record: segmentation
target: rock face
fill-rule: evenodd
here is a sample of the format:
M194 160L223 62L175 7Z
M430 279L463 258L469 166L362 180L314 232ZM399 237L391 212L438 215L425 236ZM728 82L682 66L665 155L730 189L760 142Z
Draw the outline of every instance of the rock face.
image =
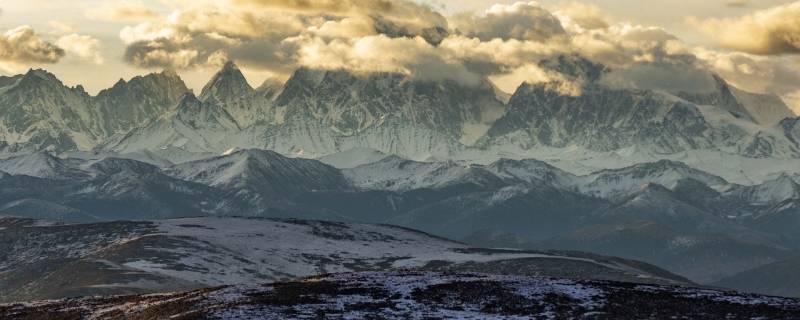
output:
M143 125L157 116L166 112L177 104L180 100L189 90L179 76L173 71L165 71L161 73L135 77L129 81L120 80L112 88L101 91L95 99L95 108L97 108L104 131L107 135L122 134L126 133L133 128Z
M42 70L31 70L24 75L4 79L3 86L0 90L0 140L5 141L11 152L51 150L58 151L90 148L103 140L103 134L95 111L92 107L91 97L80 87L70 88L62 84L54 75Z
M763 318L772 319L793 318L800 310L800 302L792 299L740 294L710 290L663 286L645 286L614 282L576 281L552 278L541 278L462 273L384 272L364 272L326 275L295 282L236 286L162 295L124 297L115 299L95 298L0 306L0 316L26 318L56 317L71 318L144 319L153 314L166 317L190 315L198 318L228 319L335 318L373 318L386 319L447 318L590 318L599 315L611 318Z
M470 144L487 130L489 125L504 112L504 105L496 99L493 87L487 82L475 88L468 87L452 82L433 82L413 80L398 74L355 75L341 71L320 71L300 69L289 79L275 103L280 115L274 122L279 126L276 134L267 136L267 148L282 151L292 151L303 150L309 153L321 155L342 151L358 146L372 148L388 153L424 158L433 155L442 156L462 148L464 144Z
M0 79L0 100L7 112L0 119L0 151L7 154L44 150L63 151L99 149L125 153L155 152L176 163L192 158L187 153L222 153L233 148L245 149L258 148L273 150L283 154L319 157L358 148L368 148L413 159L492 158L499 152L532 153L538 148L579 149L595 152L616 152L630 150L649 155L669 155L698 150L715 151L751 158L795 159L800 156L800 147L791 111L775 96L743 92L715 76L717 86L711 92L673 93L610 87L602 81L606 68L576 56L561 56L541 62L541 67L563 74L565 81L537 84L522 84L508 101L488 79L472 87L450 81L426 81L392 73L355 74L342 71L299 69L285 82L270 79L257 89L251 87L238 67L230 61L208 82L197 99L208 112L219 115L192 122L198 128L187 127L174 134L175 129L159 120L171 115L188 89L174 72L168 71L122 81L92 98L79 87L68 88L46 71L33 70L27 74ZM220 117L230 117L233 121L219 127ZM213 140L208 135L208 127L218 127Z
M480 147L504 150L529 150L538 146L559 148L576 147L602 152L631 148L658 154L673 154L691 150L720 150L749 157L785 157L796 158L800 153L800 146L790 136L775 129L774 125L793 114L783 102L770 96L748 93L734 88L716 75L717 87L715 91L700 93L669 93L645 90L611 88L598 80L604 71L604 67L575 57L542 62L543 67L558 71L580 85L579 92L565 95L560 89L564 83L523 84L511 98L506 115L495 123L479 143Z
M136 128L115 140L111 140L106 149L119 152L151 150L163 150L175 148L192 153L200 153L218 149L233 143L228 141L236 141L236 135L241 129L239 125L227 111L217 105L203 102L191 93L186 93L176 107L145 126Z

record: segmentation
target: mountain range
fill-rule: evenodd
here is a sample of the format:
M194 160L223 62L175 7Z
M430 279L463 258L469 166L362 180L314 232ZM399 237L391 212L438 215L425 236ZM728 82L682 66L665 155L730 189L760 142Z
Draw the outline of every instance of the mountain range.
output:
M5 156L47 150L55 152L91 151L124 154L153 153L174 163L199 159L198 154L220 154L233 149L269 149L285 155L317 158L356 148L368 148L414 160L438 160L459 159L484 164L501 158L546 158L565 169L583 165L593 170L613 167L614 157L680 160L681 156L702 164L713 163L712 153L777 169L747 175L729 170L714 173L741 183L747 178L759 182L772 178L800 157L800 122L787 106L774 95L749 93L735 88L717 76L715 90L708 92L669 92L612 87L599 80L607 68L576 56L562 56L541 62L541 66L560 73L581 86L579 95L565 94L556 89L564 83L523 83L507 100L488 79L473 87L447 80L435 82L390 73L354 74L339 70L298 69L285 83L270 79L254 90L234 63L228 61L198 95L192 94L174 72L167 71L120 82L92 97L79 86L70 89L45 70L31 70L26 74L0 79L0 104L4 111L0 121L0 139Z
M158 219L194 216L241 216L314 219L391 224L417 229L479 246L577 250L613 255L652 263L701 283L710 283L746 270L790 258L800 249L800 239L795 231L800 225L800 186L794 177L784 176L756 185L742 186L678 162L665 160L619 169L602 170L588 175L575 175L538 160L500 160L486 166L456 161L418 162L389 154L380 160L341 170L316 160L286 157L275 152L253 149L167 166L159 166L131 159L104 157L97 159L61 158L44 152L0 160L0 215L70 222L98 222L125 219ZM362 150L373 156L379 152Z
M285 82L270 79L254 89L233 62L227 62L198 95L190 90L172 70L124 80L92 97L80 86L68 87L44 69L0 79L0 215L35 220L22 227L1 229L9 239L36 229L36 223L67 223L42 229L86 233L91 239L76 239L78 248L102 241L104 248L127 240L104 235L90 236L86 230L97 227L121 234L131 231L142 246L119 248L119 259L68 260L77 267L108 271L130 262L148 283L163 281L165 290L180 290L231 283L171 275L185 267L208 271L210 266L160 265L174 257L184 236L195 238L192 250L220 239L181 234L175 226L164 232L154 231L171 223L149 220L226 217L215 224L240 223L244 218L325 220L345 223L389 224L459 241L465 247L516 248L538 255L545 250L577 250L653 264L696 283L795 295L779 285L753 286L754 279L773 270L785 270L800 252L800 119L775 95L744 92L716 76L714 90L701 92L671 92L610 86L602 80L607 68L576 56L562 56L541 62L540 67L563 75L564 81L522 84L512 95L503 94L488 78L472 86L449 80L430 81L392 73L355 74L340 70L297 69ZM21 279L44 267L24 265L19 280L21 296L31 298L45 291L30 279ZM230 253L223 258L245 270L251 252L214 248L205 249ZM313 274L278 269L256 273L270 280L283 280ZM48 253L21 244L19 260ZM197 229L219 235L218 226L202 219ZM156 257L141 252L151 244L164 247ZM330 257L303 258L306 264L320 264ZM493 271L500 267L472 264L475 271ZM114 286L120 274L113 274L101 287ZM124 285L121 292L140 293L135 285ZM275 229L277 220L253 220ZM57 253L54 259L77 258L69 253ZM64 275L85 269L62 269ZM343 271L360 271L350 263ZM166 241L150 244L150 238Z

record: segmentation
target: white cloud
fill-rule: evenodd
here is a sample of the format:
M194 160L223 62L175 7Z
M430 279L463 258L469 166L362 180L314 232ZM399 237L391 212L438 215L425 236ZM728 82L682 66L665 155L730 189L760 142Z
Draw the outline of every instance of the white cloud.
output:
M95 8L91 9L86 12L86 17L90 19L102 21L117 22L131 21L138 22L143 20L156 19L159 15L155 10L138 1L116 1L114 2L106 2Z
M73 33L71 34L60 37L56 43L60 47L64 49L67 53L72 54L82 59L90 61L96 64L104 64L104 59L100 52L100 41L97 39L90 36Z
M9 30L0 36L0 60L9 63L57 63L64 55L64 50L55 45L40 38L30 26L21 26L16 28Z
M690 22L723 47L748 53L763 55L800 54L800 24L797 19L800 15L800 1L788 4L758 11L739 17L716 19L690 19Z

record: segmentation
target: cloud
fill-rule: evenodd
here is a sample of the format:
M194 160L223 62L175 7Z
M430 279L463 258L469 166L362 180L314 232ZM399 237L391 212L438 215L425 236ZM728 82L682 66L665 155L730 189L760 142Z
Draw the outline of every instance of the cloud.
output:
M128 21L132 21L136 22L144 20L153 19L157 18L159 15L156 11L150 8L141 2L125 1L118 1L116 2L106 2L96 8L91 9L86 12L86 17L94 20L114 22Z
M56 43L59 47L63 48L67 53L72 54L82 59L90 61L96 64L103 64L104 60L100 52L100 41L97 39L90 36L73 33L72 34L66 35L59 38Z
M749 5L750 4L750 0L726 0L724 4L727 6L732 7L745 7Z
M580 2L573 2L557 7L553 14L558 17L564 27L575 32L579 32L586 30L604 29L610 27L610 19L608 14L598 7L594 5L585 4Z
M9 30L0 36L0 61L11 63L56 63L63 57L65 53L63 49L55 45L40 38L30 26L21 26L14 29Z
M797 58L788 56L778 57L761 56L735 52L721 52L695 47L694 52L697 57L707 65L709 69L718 74L735 86L748 91L763 93L774 93L781 96L789 104L795 106L796 110L800 110L800 88L800 62Z
M800 15L800 1L754 12L744 16L733 18L711 19L701 20L693 18L688 21L714 40L722 47L747 53L761 55L800 54L800 24L797 19Z
M126 27L119 34L126 46L124 60L137 67L175 69L215 68L230 58L248 70L286 76L298 67L338 70L343 69L355 73L392 72L429 80L453 80L466 85L476 85L488 77L506 91L513 91L521 82L546 83L551 88L565 94L579 94L585 81L560 72L565 70L542 68L541 62L564 56L582 57L605 66L600 83L614 87L677 91L705 91L714 89L713 73L719 73L737 85L752 91L775 92L787 97L798 73L785 61L751 55L735 56L712 50L701 51L661 28L616 21L596 6L573 2L546 9L533 2L496 5L482 12L462 14L446 18L431 8L414 2L401 0L290 0L161 0L173 13ZM752 70L756 75L749 82L743 70ZM741 65L733 69L723 69L723 65Z
M519 2L509 5L497 4L491 7L481 15L463 14L452 18L453 27L465 35L487 41L495 39L510 40L510 39L536 41L547 41L556 38L562 38L567 35L559 20L548 11L539 6L534 2Z
M140 67L168 67L182 69L213 67L220 56L235 60L246 67L286 74L309 60L309 53L315 50L330 50L345 44L366 44L371 40L382 45L376 49L388 47L390 41L374 41L379 34L389 39L398 39L397 43L416 43L418 37L432 45L438 44L448 35L446 18L428 8L408 1L361 0L339 1L318 1L312 0L290 1L223 0L219 1L198 1L190 3L171 3L181 7L169 16L126 27L120 33L120 37L126 44L125 61ZM398 69L398 63L392 63L391 68ZM353 64L348 62L343 64L355 68ZM420 57L420 61L429 61L424 57ZM410 72L411 68L399 68Z
M385 35L374 35L351 40L334 40L330 42L325 42L319 38L308 40L312 42L301 46L299 57L299 65L319 69L346 69L351 71L367 73L374 72L384 72L405 74L419 79L435 81L444 80L455 80L465 85L474 86L480 83L481 77L470 71L457 60L448 59L447 55L420 37L412 38L391 38Z
M66 34L73 33L77 32L77 28L74 26L70 24L63 22L55 20L50 20L52 21L48 21L48 26L50 27L50 31L55 34Z

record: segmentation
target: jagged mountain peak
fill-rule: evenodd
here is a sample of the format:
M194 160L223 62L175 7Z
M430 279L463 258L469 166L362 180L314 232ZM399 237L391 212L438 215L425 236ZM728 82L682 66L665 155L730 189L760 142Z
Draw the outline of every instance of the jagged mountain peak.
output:
M172 120L179 121L188 126L196 129L210 127L218 127L223 129L231 130L228 132L222 131L218 134L225 134L234 133L241 129L239 125L231 115L223 108L212 103L205 102L200 99L192 92L187 92L182 96L175 109L175 115Z
M28 72L24 74L23 79L39 79L49 81L56 81L61 82L56 75L44 69L34 69L30 68Z
M280 95L283 90L285 83L284 81L279 80L275 78L267 78L259 87L254 90L258 92L266 98L270 100L274 100Z
M552 58L545 59L539 62L539 66L544 69L559 73L569 78L583 82L588 83L594 82L600 79L605 73L609 71L606 66L591 61L578 55L571 54L571 55L562 54Z
M223 103L242 98L255 91L249 84L241 71L233 61L227 61L224 65L221 70L217 72L209 82L203 89L199 98L204 101L218 103Z
M152 73L145 75L133 77L128 82L121 78L113 87L101 91L94 100L95 107L99 114L101 124L108 135L126 132L137 126L142 125L156 118L177 104L182 96L190 91L180 77L173 71L165 71L158 73Z
M80 93L74 88L68 88L55 74L43 69L30 69L26 74L21 75L15 83L13 89L22 94L28 94L36 91L38 95L44 95L61 94L66 91L75 91L75 93Z
M194 106L200 104L202 104L202 102L194 93L190 92L187 92L183 94L178 102L176 110L177 109L179 109L183 107L189 107Z

